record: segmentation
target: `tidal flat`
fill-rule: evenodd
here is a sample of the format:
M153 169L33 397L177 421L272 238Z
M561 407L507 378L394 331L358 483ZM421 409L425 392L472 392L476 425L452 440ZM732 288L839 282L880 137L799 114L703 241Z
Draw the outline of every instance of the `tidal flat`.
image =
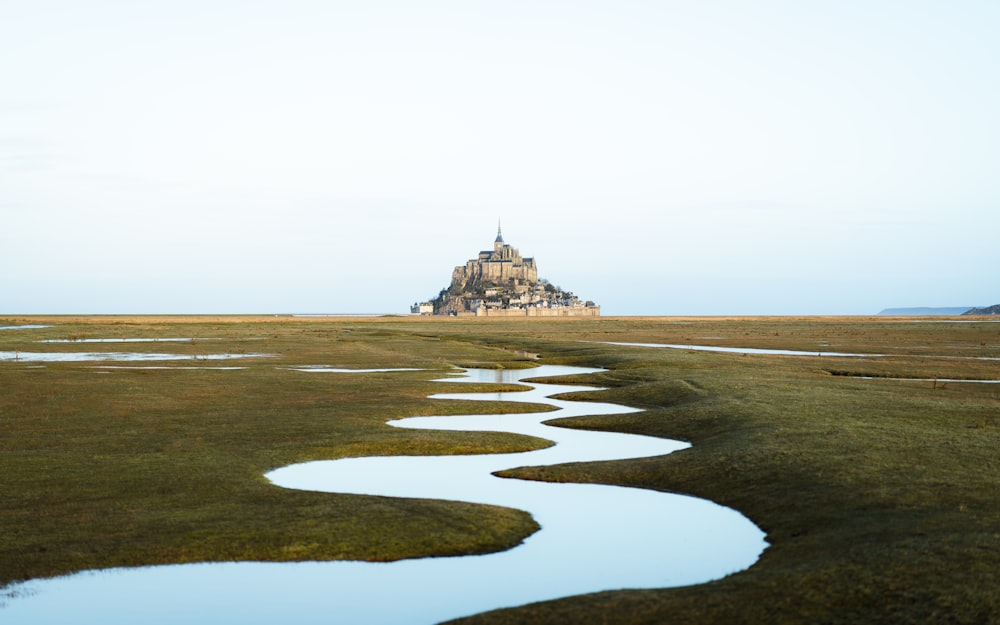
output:
M467 623L854 622L1000 623L1000 466L997 459L1000 388L966 381L1000 379L1000 324L936 318L932 324L892 318L630 318L498 320L493 319L224 317L7 317L0 326L45 326L0 333L0 351L75 351L73 344L36 341L181 336L196 340L171 346L177 353L204 354L211 338L220 352L247 354L236 371L209 371L177 367L95 369L81 362L0 362L0 468L4 473L4 504L0 509L0 583L116 566L215 561L393 560L423 556L497 552L518 544L537 529L529 515L512 509L452 502L288 491L271 486L262 474L292 463L367 455L509 453L542 446L536 439L500 433L402 430L385 426L385 421L408 416L526 411L526 407L504 402L435 400L440 373L454 366L529 367L539 362L608 369L574 381L606 388L578 398L640 407L641 413L573 418L559 425L688 440L690 449L652 458L513 469L504 473L526 479L623 485L695 495L741 511L766 532L770 546L752 568L720 580L684 588L606 591L491 612L464 619ZM610 345L616 342L881 354L871 359L733 353ZM291 368L416 369L360 375L287 375ZM155 353L156 344L133 343L129 349Z

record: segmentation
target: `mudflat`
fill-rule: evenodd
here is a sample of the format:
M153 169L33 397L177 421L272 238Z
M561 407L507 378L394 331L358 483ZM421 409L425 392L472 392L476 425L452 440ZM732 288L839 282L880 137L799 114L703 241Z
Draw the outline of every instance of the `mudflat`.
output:
M538 362L607 368L587 380L606 389L587 397L643 408L636 414L576 418L560 424L689 440L693 447L666 457L521 469L507 473L531 479L618 484L693 494L738 509L766 531L771 545L756 566L716 582L677 589L604 592L482 614L465 620L470 623L660 622L1000 623L1000 431L1000 385L960 380L1000 380L1000 325L986 318L788 317L621 317L553 319L441 319L422 317L308 317L248 315L244 316L8 316L0 326L45 325L49 327L0 331L0 351L96 351L95 344L40 343L45 340L174 337L195 339L169 345L180 354L270 354L233 360L236 369L192 368L191 361L110 364L88 362L0 362L0 469L4 476L4 505L0 507L0 583L96 568L191 561L356 559L377 560L496 551L512 547L537 528L528 514L482 505L286 491L266 483L264 472L294 462L361 455L480 453L534 448L540 442L509 434L397 430L383 423L403 416L527 410L516 404L436 401L425 396L448 388L431 381L452 366L526 367ZM866 354L847 358L728 353L616 345L610 342L705 345ZM411 368L417 371L320 376L288 371L307 366L349 368ZM108 344L108 351L162 352L162 343Z

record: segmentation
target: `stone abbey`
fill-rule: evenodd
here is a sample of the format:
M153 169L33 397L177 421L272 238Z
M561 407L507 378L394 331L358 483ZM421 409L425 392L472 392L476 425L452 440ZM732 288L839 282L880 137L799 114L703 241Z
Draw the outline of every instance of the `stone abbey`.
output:
M451 284L432 301L414 304L410 311L415 314L467 316L600 316L600 307L591 302L581 302L572 292L565 292L543 279L539 280L537 265L534 258L523 258L518 250L504 241L499 225L493 249L479 252L478 256L455 268L452 273Z

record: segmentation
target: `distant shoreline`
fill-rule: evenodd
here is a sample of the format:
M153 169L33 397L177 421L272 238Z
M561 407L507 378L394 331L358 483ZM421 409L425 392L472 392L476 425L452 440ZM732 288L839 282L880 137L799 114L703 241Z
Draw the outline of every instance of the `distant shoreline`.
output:
M343 321L436 323L539 323L546 322L569 323L597 323L626 320L638 321L693 322L701 320L819 320L828 321L832 320L886 322L916 322L923 319L941 322L952 320L956 322L990 322L994 319L976 319L960 315L912 315L860 314L806 315L800 314L778 315L613 315L593 317L458 317L417 315L406 313L333 313L329 314L245 313L187 313L165 314L151 313L133 314L127 313L67 314L0 314L2 325L16 325L20 323L41 323L73 322L80 323L113 321L128 323L141 322L154 324L163 323L242 323L253 322L286 323L295 322L318 323Z

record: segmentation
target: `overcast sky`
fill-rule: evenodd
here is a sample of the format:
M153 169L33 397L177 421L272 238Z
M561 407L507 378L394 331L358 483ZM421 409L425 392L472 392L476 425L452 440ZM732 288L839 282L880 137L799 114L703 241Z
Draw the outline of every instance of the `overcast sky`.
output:
M524 1L101 1L0 0L0 313L397 313L447 287L453 268L492 246L499 217L506 241L537 260L541 276L603 306L603 314L870 314L887 307L985 305L1000 303L1000 1L981 1Z

